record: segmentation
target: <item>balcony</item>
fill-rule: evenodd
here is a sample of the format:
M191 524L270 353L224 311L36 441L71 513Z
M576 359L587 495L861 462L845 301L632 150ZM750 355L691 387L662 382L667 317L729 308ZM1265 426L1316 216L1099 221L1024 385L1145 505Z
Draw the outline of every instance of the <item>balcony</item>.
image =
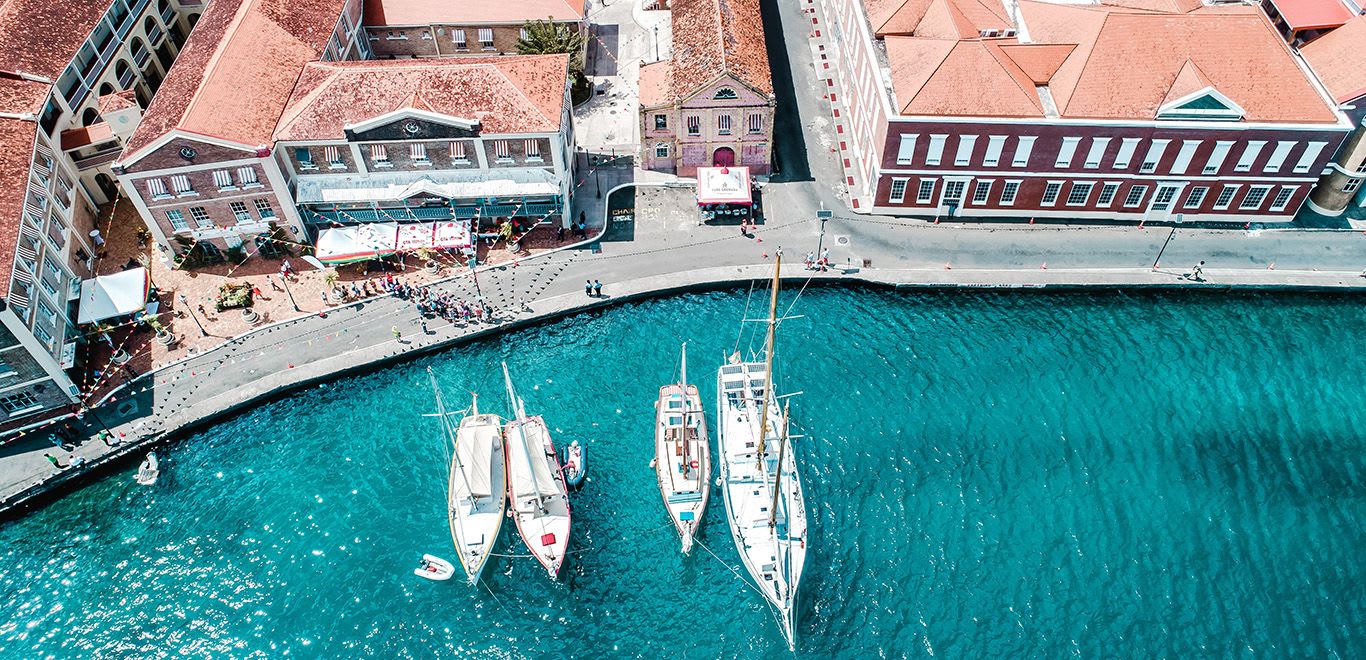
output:
M113 143L108 146L101 149L92 155L76 160L75 164L78 170L84 170L101 166L114 161L118 157L122 150L122 146L117 143Z

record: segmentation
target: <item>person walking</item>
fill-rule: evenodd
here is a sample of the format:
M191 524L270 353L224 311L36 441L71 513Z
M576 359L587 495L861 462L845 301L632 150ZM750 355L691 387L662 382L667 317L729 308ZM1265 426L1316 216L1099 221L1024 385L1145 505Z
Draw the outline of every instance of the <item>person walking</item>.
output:
M1205 262L1203 260L1193 267L1192 272L1188 275L1188 279L1195 281L1203 281L1202 275Z
M396 325L391 327L391 331L396 341L402 342L402 333Z
M586 281L585 288L585 294L590 297L593 297L594 293L594 289L592 281Z
M274 291L278 292L282 290L278 284L275 281L272 276L268 275L266 277L268 283Z
M578 218L578 222L576 228L576 235L580 238L586 238L586 217L585 212L581 210Z
M594 297L602 297L602 286L601 282L595 279L593 283L593 291Z
M67 469L68 465L62 465L57 457L49 453L45 453L44 456L53 466L59 470Z

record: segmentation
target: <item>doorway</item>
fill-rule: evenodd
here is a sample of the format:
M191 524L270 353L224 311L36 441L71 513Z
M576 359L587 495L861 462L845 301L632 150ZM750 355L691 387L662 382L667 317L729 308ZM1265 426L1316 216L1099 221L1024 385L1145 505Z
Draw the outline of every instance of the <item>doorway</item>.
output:
M728 147L720 147L714 151L713 158L713 166L720 167L730 167L735 165L735 154L734 150Z

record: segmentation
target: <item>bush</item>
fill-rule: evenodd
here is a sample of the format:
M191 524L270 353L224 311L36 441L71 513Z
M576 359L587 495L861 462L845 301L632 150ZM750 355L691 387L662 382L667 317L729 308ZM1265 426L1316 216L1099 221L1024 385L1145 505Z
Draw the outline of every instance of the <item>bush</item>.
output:
M250 307L254 304L251 284L222 284L215 305L216 310L220 312L228 309Z

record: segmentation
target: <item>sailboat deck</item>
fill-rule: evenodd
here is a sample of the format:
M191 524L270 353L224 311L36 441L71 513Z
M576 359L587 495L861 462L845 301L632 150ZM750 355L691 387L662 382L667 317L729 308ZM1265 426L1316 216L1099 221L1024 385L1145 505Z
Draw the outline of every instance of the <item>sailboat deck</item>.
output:
M477 577L500 531L505 509L506 478L501 418L492 414L464 417L456 433L456 450L453 455L449 489L449 515L452 532L462 564L471 578Z

